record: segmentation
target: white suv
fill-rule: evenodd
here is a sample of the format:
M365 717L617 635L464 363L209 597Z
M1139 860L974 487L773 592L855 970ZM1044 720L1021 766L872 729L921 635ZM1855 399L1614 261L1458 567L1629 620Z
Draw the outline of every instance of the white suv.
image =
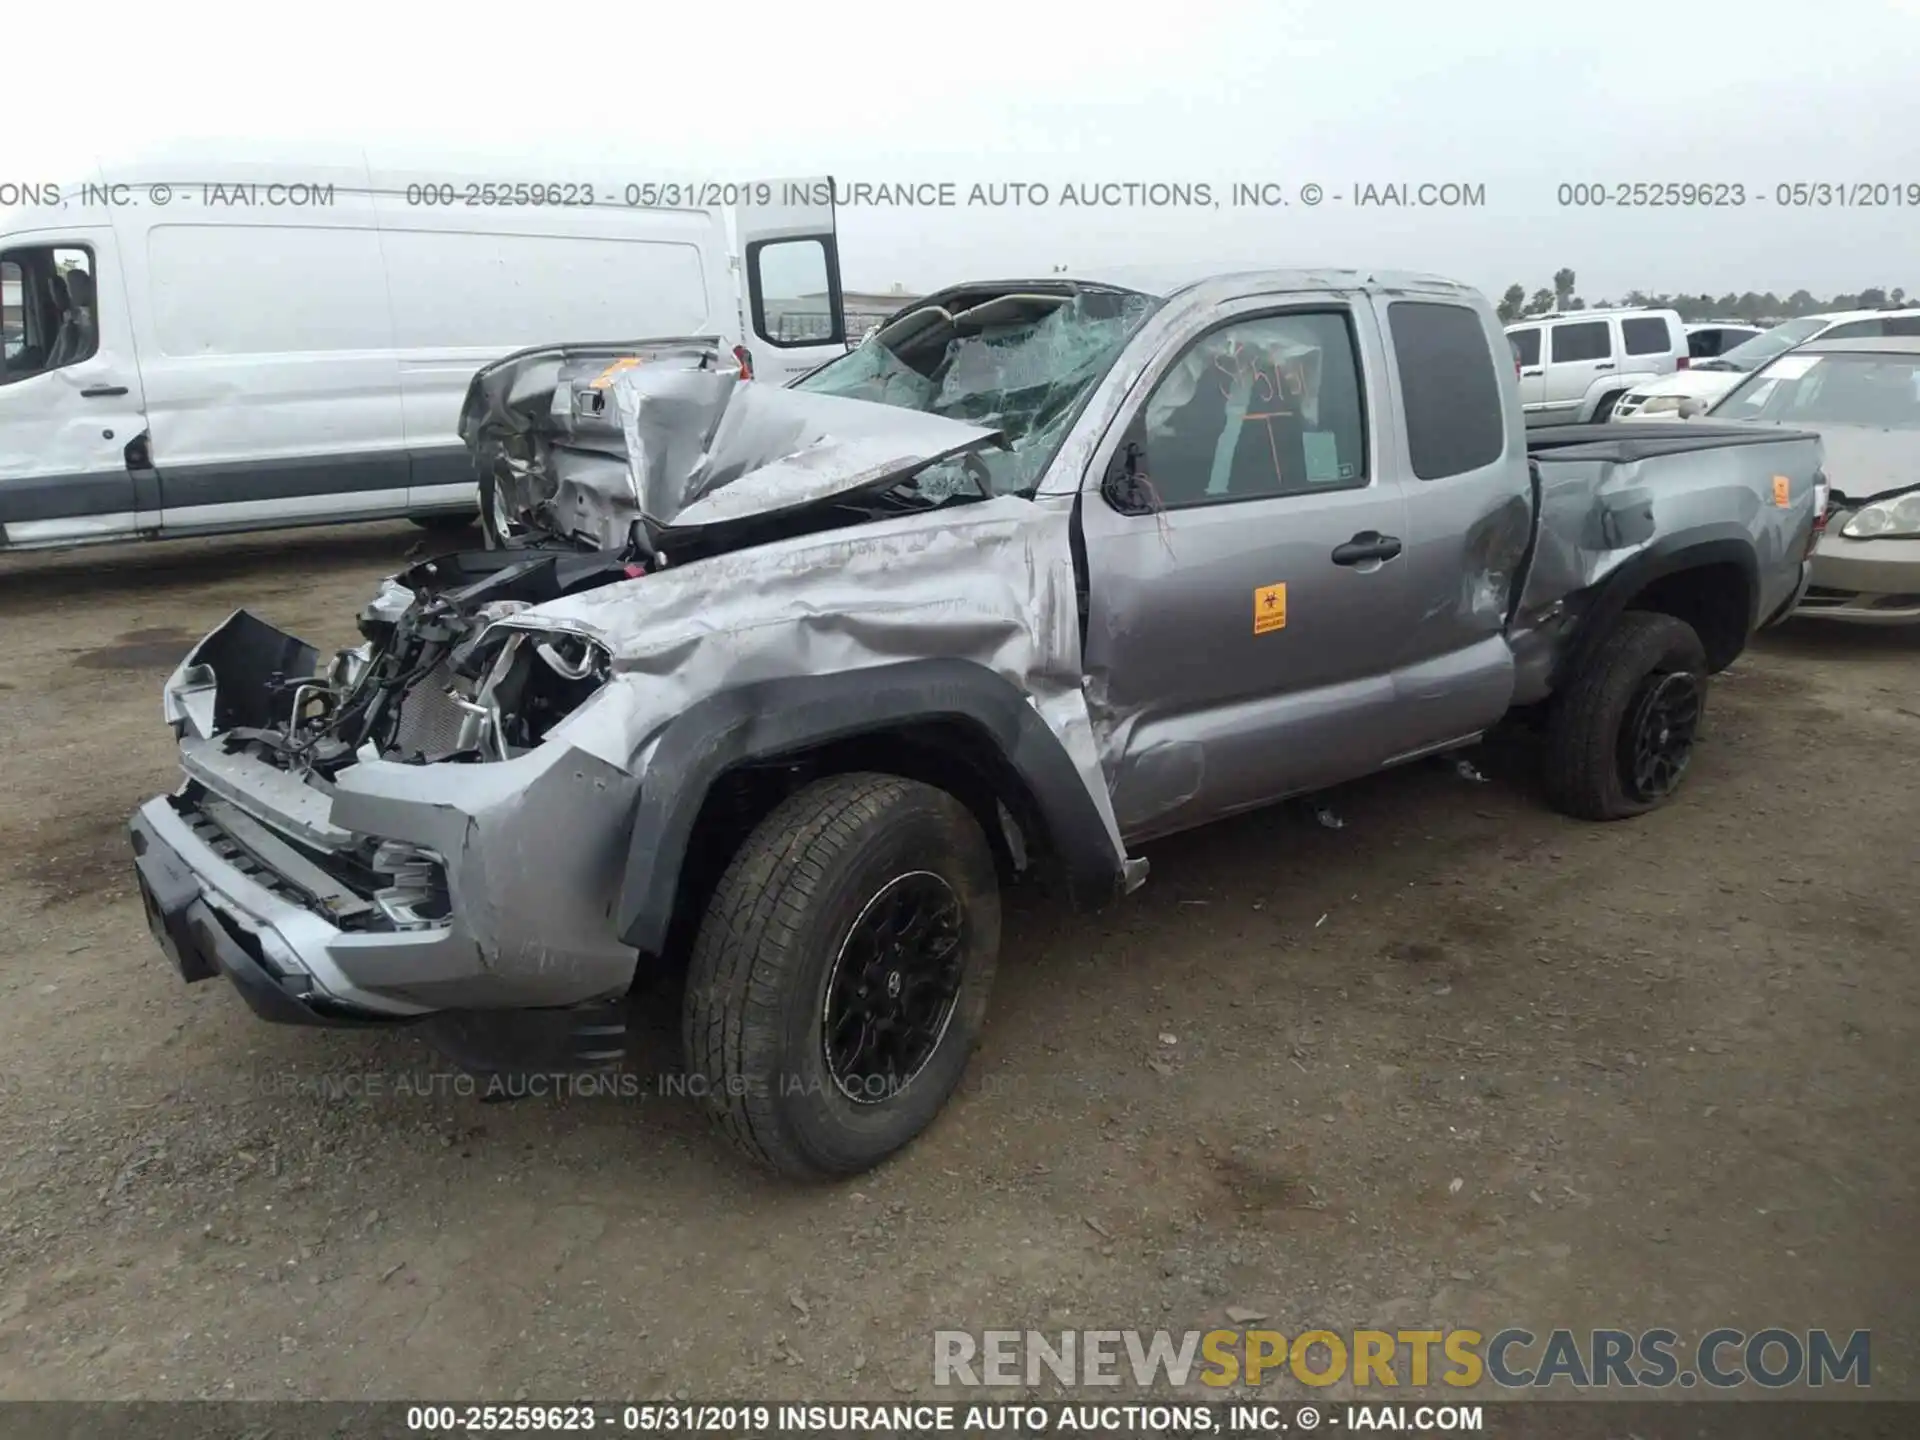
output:
M1614 420L1677 420L1702 411L1733 388L1745 376L1783 353L1815 339L1856 339L1920 335L1920 307L1835 312L1796 318L1774 327L1715 358L1695 361L1691 367L1657 381L1635 385L1611 412Z
M1505 327L1516 363L1527 425L1559 424L1605 420L1628 389L1685 368L1690 363L1685 323L1674 310L1620 309L1556 312L1532 317Z

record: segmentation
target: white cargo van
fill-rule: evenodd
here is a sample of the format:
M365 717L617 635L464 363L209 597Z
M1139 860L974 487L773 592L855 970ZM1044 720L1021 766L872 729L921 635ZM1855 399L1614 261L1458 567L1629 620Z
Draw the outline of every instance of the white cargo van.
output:
M475 515L476 482L455 428L469 378L481 365L521 347L552 342L695 336L745 350L757 378L780 382L846 350L830 181L682 186L602 175L378 168L358 150L292 165L182 153L100 169L77 183L17 188L34 207L0 215L0 289L6 301L0 367L0 550L402 516L427 524L464 524Z

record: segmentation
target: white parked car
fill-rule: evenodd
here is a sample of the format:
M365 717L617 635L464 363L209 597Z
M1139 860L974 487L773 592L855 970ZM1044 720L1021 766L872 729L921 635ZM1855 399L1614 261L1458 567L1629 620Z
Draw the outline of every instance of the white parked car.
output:
M624 343L651 337L690 337L748 356L760 380L784 382L846 352L831 199L819 181L702 188L621 182L592 172L525 174L504 163L481 172L382 167L357 150L286 164L181 150L162 158L101 167L82 184L40 187L36 208L0 215L0 274L9 333L0 360L0 550L406 516L436 526L471 522L479 497L471 459L456 430L473 373L508 353L568 335ZM796 307L825 313L826 323L796 335L782 320Z
M1516 362L1526 423L1530 426L1603 421L1630 388L1684 368L1690 361L1685 325L1673 310L1619 309L1557 312L1528 318L1505 328Z
M1733 348L1763 333L1764 327L1735 320L1709 320L1689 323L1686 327L1689 355L1695 364L1708 359L1717 358Z
M1894 309L1844 311L1796 318L1775 327L1713 359L1696 361L1689 367L1663 379L1635 386L1613 409L1612 420L1676 420L1705 410L1744 378L1777 357L1813 340L1851 340L1920 335L1920 306Z

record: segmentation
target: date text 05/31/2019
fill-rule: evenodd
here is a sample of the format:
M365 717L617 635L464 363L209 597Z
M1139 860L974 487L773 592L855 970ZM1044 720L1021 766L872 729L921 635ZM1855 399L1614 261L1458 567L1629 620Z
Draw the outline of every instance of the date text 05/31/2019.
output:
M1784 181L1771 185L1752 185L1742 182L1709 181L1689 182L1562 182L1556 187L1556 201L1562 207L1625 208L1738 208L1750 205L1768 205L1783 208L1920 208L1920 180L1904 181Z
M1351 1431L1380 1430L1425 1433L1478 1433L1488 1428L1485 1408L1476 1404L1319 1406L1270 1403L1204 1404L1135 1401L1118 1403L978 1404L905 1402L894 1404L723 1404L415 1405L406 1407L406 1431L424 1435L605 1430L617 1433L753 1434L795 1436L923 1433L1244 1434L1312 1433L1325 1424Z

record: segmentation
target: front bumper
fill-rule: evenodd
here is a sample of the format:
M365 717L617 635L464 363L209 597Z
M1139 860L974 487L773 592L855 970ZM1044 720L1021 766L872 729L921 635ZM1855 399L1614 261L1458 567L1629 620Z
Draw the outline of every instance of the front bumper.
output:
M573 1016L625 999L639 957L614 934L613 912L639 785L628 771L559 740L496 764L406 764L370 759L348 766L328 786L223 742L227 731L272 725L271 677L312 673L314 649L241 611L191 651L165 687L165 713L176 732L185 785L142 806L130 824L135 863L152 930L177 971L189 982L225 974L262 1018L295 1024L433 1024L482 1041L494 1022Z
M182 851L205 848L163 799L155 799L135 814L129 826L138 886L150 929L165 956L184 982L194 983L224 974L257 1015L275 1023L326 1025L407 1021L406 1012L359 1010L324 993L294 959L295 952L277 927L283 923L298 931L301 917L291 914L266 917L282 906L263 891L256 916L245 916L230 897L203 883Z
M1653 397L1636 398L1630 391L1616 405L1608 419L1616 421L1655 422L1679 422L1683 417L1677 409L1663 408L1648 410L1643 408Z
M1839 533L1851 512L1835 512L1814 553L1811 564L1810 586L1795 612L1797 617L1829 619L1867 625L1900 626L1920 624L1920 539L1854 540Z
M617 1063L624 1053L626 1014L624 997L557 1008L484 1011L406 1007L335 982L353 998L343 999L320 984L312 970L334 928L248 878L211 849L166 798L143 805L129 823L137 883L151 932L175 972L188 984L224 976L258 1018L274 1023L330 1027L409 1027L470 1073L489 1074L593 1070Z
M432 1007L369 991L355 984L334 958L331 948L345 933L315 913L285 898L217 852L187 819L175 797L158 797L141 806L128 825L137 878L150 929L174 968L188 984L224 973L261 1018L282 1023L315 1024L402 1022L430 1015Z

